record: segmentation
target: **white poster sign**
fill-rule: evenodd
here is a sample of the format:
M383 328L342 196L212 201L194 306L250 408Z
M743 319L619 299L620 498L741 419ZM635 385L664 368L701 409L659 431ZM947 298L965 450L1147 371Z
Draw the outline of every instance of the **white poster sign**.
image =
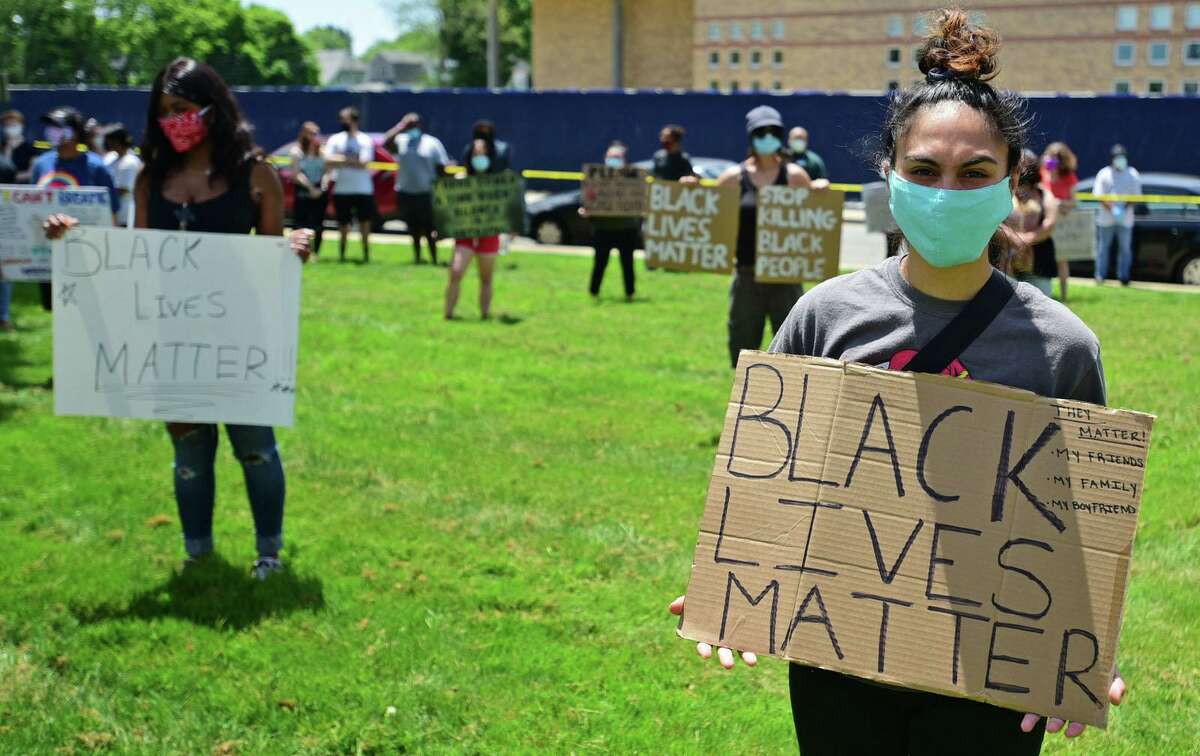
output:
M1096 211L1076 208L1067 213L1059 213L1053 234L1056 261L1087 261L1096 259L1097 240L1095 227Z
M55 408L57 414L140 418L170 421L290 426L293 419L302 264L285 238L127 229L78 227L54 244L53 259Z
M0 278L10 281L49 281L51 277L50 244L41 228L47 216L57 213L68 214L78 219L82 225L112 226L112 215L109 192L104 188L58 189L41 188L25 185L0 185Z

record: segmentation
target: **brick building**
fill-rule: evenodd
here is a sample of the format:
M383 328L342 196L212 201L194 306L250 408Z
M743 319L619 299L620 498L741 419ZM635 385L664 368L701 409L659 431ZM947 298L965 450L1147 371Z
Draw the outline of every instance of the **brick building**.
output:
M709 90L807 90L878 92L907 85L918 78L914 57L927 23L929 0L579 0L533 0L533 85L538 88L649 88ZM962 3L976 19L999 31L1002 39L1000 86L1027 92L1194 94L1200 93L1200 2L1137 0L976 0Z

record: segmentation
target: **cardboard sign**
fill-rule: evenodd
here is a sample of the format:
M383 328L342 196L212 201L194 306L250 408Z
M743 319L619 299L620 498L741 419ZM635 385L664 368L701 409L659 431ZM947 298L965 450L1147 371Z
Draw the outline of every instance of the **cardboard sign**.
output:
M284 237L94 228L72 228L53 248L55 413L59 414L141 418L171 421L291 426L293 420L300 298L300 262Z
M433 194L433 213L435 227L441 237L475 238L511 232L518 233L524 230L524 183L520 176L510 170L494 174L480 174L458 179L446 178L435 182Z
M600 164L585 164L582 169L584 176L581 186L583 206L590 217L617 217L640 216L645 215L647 191L647 170L631 166L615 168Z
M1088 261L1095 260L1097 251L1096 222L1096 210L1076 208L1067 213L1059 212L1053 234L1056 261Z
M876 233L891 233L899 230L890 211L888 189L885 182L880 181L864 184L861 193L864 210L866 231Z
M890 684L974 699L1104 727L1152 424L1150 415L1061 400L963 378L895 372L830 360L743 351L740 359L699 535L680 635L693 640L776 656Z
M665 181L654 181L649 184L647 214L643 229L647 265L671 270L731 273L735 263L739 215L739 188L734 186L704 186Z
M794 283L819 282L839 274L839 268L842 216L845 194L839 191L812 191L805 188L771 185L758 190L755 281L762 283Z
M113 221L109 191L105 188L47 189L24 185L0 185L0 278L10 281L49 281L51 277L51 244L43 232L42 225L47 216L57 213L68 214L78 219L82 225L111 226Z

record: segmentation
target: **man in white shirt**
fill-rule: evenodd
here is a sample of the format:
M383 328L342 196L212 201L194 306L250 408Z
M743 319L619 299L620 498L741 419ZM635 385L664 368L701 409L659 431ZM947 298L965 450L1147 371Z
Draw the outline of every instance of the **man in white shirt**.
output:
M349 230L353 218L357 218L362 239L363 263L369 262L369 238L372 222L377 215L372 176L366 165L373 160L375 147L372 138L359 130L360 112L355 106L341 109L339 116L343 130L327 139L324 149L326 164L336 167L331 174L334 182L333 197L340 234L339 258L344 262Z
M1103 284L1108 272L1111 245L1115 237L1118 245L1117 273L1122 285L1129 285L1133 263L1132 240L1134 224L1134 208L1132 204L1122 201L1102 201L1100 211L1096 219L1098 243L1095 276L1096 284ZM1143 192L1139 172L1129 165L1127 153L1123 145L1117 144L1111 148L1111 164L1100 170L1095 179L1093 193L1097 195L1137 195Z
M437 264L437 236L433 226L432 193L434 182L444 174L444 169L450 162L443 143L432 135L424 132L421 116L414 112L405 115L384 137L383 146L394 155L398 166L395 185L398 208L412 238L416 265L421 263L421 241L424 237L428 242L432 263Z
M132 139L127 129L121 124L116 124L105 132L103 142L106 151L105 164L113 175L114 185L118 195L120 204L117 215L117 224L132 228L134 220L134 185L143 164L139 157L131 152Z

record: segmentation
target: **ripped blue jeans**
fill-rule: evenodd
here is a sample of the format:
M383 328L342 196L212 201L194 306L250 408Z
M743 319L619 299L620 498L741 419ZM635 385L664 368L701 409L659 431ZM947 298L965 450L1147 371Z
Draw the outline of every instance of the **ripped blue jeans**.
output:
M218 443L217 425L167 424L174 447L174 488L187 553L191 556L199 556L213 551L212 523L215 500L214 464ZM256 544L259 556L276 556L283 546L282 528L285 496L285 478L272 427L226 424L226 431L236 457L242 466L256 532Z

